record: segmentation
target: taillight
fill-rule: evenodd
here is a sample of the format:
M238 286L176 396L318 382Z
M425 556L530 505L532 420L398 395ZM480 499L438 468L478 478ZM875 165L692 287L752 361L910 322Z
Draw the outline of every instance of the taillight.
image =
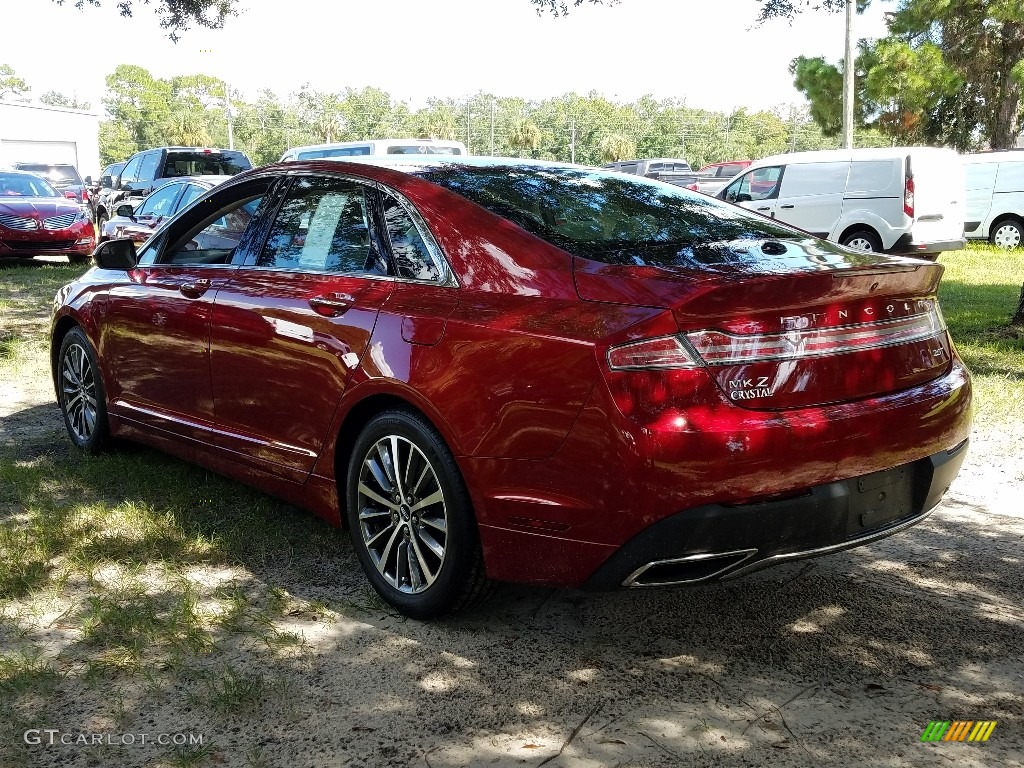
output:
M77 194L72 190L67 190L64 194L65 198L73 200L77 200Z
M686 185L684 188L688 190L695 191L699 191L699 186L696 182L692 184Z
M83 188L82 193L82 202L89 202L90 198L89 193L87 189Z
M904 206L904 213L913 220L915 213L915 186L913 176L908 176L905 181Z
M611 370L668 369L695 368L703 365L686 347L681 339L675 336L667 336L630 343L611 348L608 353L608 363Z
M765 361L781 361L857 352L926 340L946 332L946 326L938 305L933 302L926 313L890 320L831 328L796 330L783 333L745 336L728 334L720 331L700 331L688 333L686 338L704 361L709 365L741 364Z

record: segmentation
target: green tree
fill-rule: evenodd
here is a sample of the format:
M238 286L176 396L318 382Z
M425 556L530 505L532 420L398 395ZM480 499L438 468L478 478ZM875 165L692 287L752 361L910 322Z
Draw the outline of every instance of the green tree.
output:
M508 138L508 143L518 156L529 152L532 157L541 146L543 135L541 129L534 123L526 119L520 119L513 126Z
M112 120L101 121L99 128L99 147L101 163L105 165L116 162L123 161L140 149L129 130L122 123Z
M48 91L39 98L40 102L47 105L82 110L89 110L92 105L88 102L79 101L76 97L70 97L55 91Z
M126 129L132 137L135 144L139 148L163 145L163 127L167 125L174 101L172 89L166 81L155 79L148 70L140 66L123 64L116 67L113 73L106 78L107 90L102 102L107 114Z
M163 135L166 143L170 145L187 146L208 146L213 143L205 122L203 113L187 106L181 106L169 115L163 128Z
M994 149L1013 147L1024 123L1024 4L1014 0L900 0L897 10L889 17L889 35L881 40L860 44L856 65L857 81L856 119L861 126L873 127L899 141L925 141L948 144L964 151L984 142ZM808 97L814 119L830 134L841 119L841 68L822 59L797 57L791 67L796 87Z
M636 145L631 139L621 134L610 134L603 137L599 143L599 148L601 159L605 163L618 161L626 159L634 158L636 154Z
M116 0L116 6L123 17L132 17L136 5L150 5L157 14L161 28L168 30L168 35L172 41L178 41L180 34L194 25L215 30L222 28L229 17L237 15L236 0L151 0ZM59 5L71 5L80 10L89 6L100 7L103 0L52 0Z
M17 97L23 96L31 90L27 83L24 79L17 77L14 70L8 64L4 64L0 66L0 99L10 95Z

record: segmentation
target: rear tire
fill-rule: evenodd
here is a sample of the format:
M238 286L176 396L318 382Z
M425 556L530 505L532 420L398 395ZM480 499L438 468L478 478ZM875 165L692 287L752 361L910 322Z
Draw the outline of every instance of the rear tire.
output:
M381 598L403 614L417 620L444 616L470 607L488 595L490 583L484 574L483 559L472 505L455 459L436 430L420 415L400 410L389 410L374 417L356 439L347 473L347 513L353 546L368 579Z
M81 328L75 327L66 334L61 344L56 372L58 397L66 428L74 444L79 448L94 454L99 453L109 444L110 436L105 397L105 389L96 356L91 344Z
M90 256L86 255L74 254L76 255L69 255L68 258L70 264L79 265L88 263Z
M868 229L858 229L847 233L840 241L840 244L856 251L882 253L882 244L877 234Z
M1008 250L1020 247L1024 242L1024 221L1012 216L997 221L992 227L989 239L992 245Z

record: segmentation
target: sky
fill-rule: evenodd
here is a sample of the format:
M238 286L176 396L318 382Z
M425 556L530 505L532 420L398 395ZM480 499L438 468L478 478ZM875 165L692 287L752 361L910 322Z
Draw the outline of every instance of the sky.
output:
M120 63L140 64L158 77L202 73L224 78L247 99L255 100L263 87L283 96L307 83L316 90L330 91L375 86L416 109L432 97L458 97L481 92L539 100L573 91L585 95L593 90L617 102L629 102L645 94L684 100L688 106L712 110L766 109L805 101L792 86L788 65L795 56L820 56L836 62L843 54L843 15L809 11L792 24L777 20L755 28L756 0L624 0L619 6L579 6L564 19L538 15L529 0L238 0L241 13L220 30L192 29L172 44L152 11L137 0L133 19L119 17L115 0L102 0L101 8L74 9L72 0L59 7L53 0L5 0L3 27L24 32L0 37L0 64L9 64L31 87L34 98L53 89L89 102L99 111L106 76ZM878 2L856 22L855 35L861 39L883 36L885 4Z

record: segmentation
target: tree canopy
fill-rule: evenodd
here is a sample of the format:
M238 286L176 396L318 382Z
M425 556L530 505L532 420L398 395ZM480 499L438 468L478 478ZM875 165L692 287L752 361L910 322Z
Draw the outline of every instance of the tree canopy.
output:
M1024 126L1024 4L1013 0L899 0L896 11L888 16L888 36L874 41L861 41L856 62L856 118L862 127L873 127L901 142L923 142L950 145L964 151L986 145L996 149L1013 147ZM790 71L795 77L795 85L810 101L812 116L829 136L840 130L843 61L833 65L821 57L800 57L793 60Z

